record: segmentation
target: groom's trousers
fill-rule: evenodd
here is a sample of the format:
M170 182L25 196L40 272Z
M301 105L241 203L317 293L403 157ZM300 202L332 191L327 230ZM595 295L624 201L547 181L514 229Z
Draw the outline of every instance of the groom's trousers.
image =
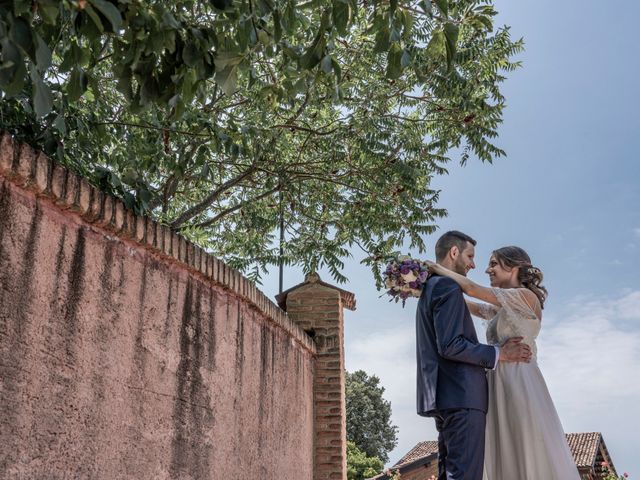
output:
M484 460L486 413L480 410L470 409L452 409L437 412L434 416L439 435L438 439L439 453L439 469L438 480L482 480Z

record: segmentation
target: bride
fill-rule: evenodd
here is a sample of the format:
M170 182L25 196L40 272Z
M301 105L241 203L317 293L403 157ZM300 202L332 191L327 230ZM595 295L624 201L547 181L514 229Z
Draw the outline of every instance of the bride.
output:
M429 270L433 273L449 277L459 284L464 293L487 303L466 302L470 312L487 320L487 343L499 345L511 337L523 337L523 341L531 347L533 355L530 363L514 363L498 362L497 369L487 371L489 391L489 409L487 415L484 471L486 480L580 480L579 475L568 446L561 423L536 360L536 338L541 328L542 310L548 291L541 284L543 276L541 271L532 265L528 254L520 247L510 246L493 251L486 272L489 276L491 288L479 285L469 279L430 261Z

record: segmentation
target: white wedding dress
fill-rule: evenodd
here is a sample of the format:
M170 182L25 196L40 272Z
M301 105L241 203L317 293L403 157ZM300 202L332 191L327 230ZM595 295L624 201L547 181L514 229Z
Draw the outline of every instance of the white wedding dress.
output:
M480 315L487 320L487 343L492 344L501 344L509 338L519 336L532 348L533 355L530 363L498 363L497 369L487 372L489 391L489 406L487 416L484 472L484 480L581 480L570 452L562 426L536 359L536 340L542 324L523 296L520 289L507 289L493 288L501 307L481 305Z

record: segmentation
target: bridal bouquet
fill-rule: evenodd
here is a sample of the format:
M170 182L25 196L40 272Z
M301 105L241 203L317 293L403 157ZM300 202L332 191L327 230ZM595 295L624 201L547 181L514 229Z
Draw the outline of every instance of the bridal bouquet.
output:
M392 297L390 300L397 302L401 300L404 307L407 298L412 297L419 297L421 293L422 287L428 276L428 268L426 263L422 261L414 259L408 256L398 255L390 260L383 274L384 284L388 289L386 293Z

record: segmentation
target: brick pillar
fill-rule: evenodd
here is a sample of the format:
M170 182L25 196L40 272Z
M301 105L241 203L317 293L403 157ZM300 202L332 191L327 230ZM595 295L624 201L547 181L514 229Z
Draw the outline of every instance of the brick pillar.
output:
M317 274L311 273L306 277L305 282L284 292L277 297L279 304L286 309L290 319L298 324L315 340L317 351L314 379L314 415L315 419L314 464L314 480L346 480L346 416L345 393L344 336L344 308L355 309L355 302L353 294L322 282Z

